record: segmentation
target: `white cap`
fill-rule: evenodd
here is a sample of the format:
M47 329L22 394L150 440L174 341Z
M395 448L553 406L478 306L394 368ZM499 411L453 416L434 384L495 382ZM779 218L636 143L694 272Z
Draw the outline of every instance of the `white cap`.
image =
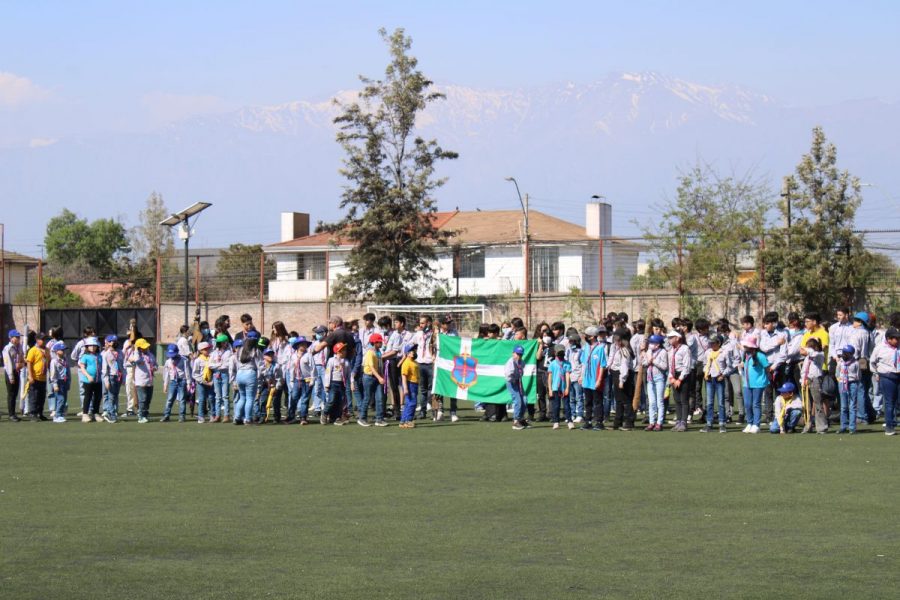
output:
M205 341L203 341L198 344L198 351L202 351L202 350L210 348L210 344Z

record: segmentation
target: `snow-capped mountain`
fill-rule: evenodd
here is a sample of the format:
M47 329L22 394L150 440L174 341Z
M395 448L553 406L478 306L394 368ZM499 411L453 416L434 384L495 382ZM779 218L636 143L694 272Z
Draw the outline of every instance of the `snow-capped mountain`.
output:
M510 90L477 89L456 85L437 86L447 99L431 104L418 120L421 136L437 138L444 147L460 152L460 159L442 165L438 172L451 178L437 196L442 208L515 208L519 203L504 176L515 175L524 191L531 193L534 207L582 223L584 202L594 193L604 194L614 206L614 227L619 234L636 231L630 220L647 218L651 207L673 191L678 170L702 159L725 171L754 169L774 182L792 170L809 146L811 128L820 123L838 147L841 165L885 190L900 190L900 177L892 166L900 143L892 133L900 126L900 103L874 100L847 102L835 106L810 108L786 107L767 95L735 85L701 85L656 73L618 73L589 84L568 83ZM342 154L335 140L333 119L341 110L331 98L261 107L247 107L231 113L193 118L173 123L152 134L64 138L54 143L0 150L0 194L38 208L37 223L68 206L89 217L120 215L131 222L151 190L161 191L172 210L200 199L215 203L197 230L201 242L216 246L235 241L268 243L277 235L277 212L287 209L311 212L314 220L336 218L342 181L338 173ZM8 227L25 226L24 216L4 215ZM334 95L339 102L353 102L358 92L350 90Z

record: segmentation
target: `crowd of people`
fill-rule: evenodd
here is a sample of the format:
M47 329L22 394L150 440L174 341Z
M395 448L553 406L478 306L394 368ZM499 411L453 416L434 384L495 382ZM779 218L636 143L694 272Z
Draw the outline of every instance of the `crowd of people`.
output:
M895 435L895 411L900 403L900 313L891 314L888 328L879 328L874 315L841 307L830 324L816 313L765 314L760 325L748 314L735 326L725 320L675 318L668 325L659 319L630 321L626 313L610 313L602 322L578 329L559 322L538 324L530 337L536 341L536 403L527 403L523 344L515 344L505 370L508 396L496 403L475 404L479 419L495 422L512 418L513 430L523 430L540 421L550 421L552 429L633 430L639 418L645 431L728 431L730 423L753 435L766 425L771 433L827 433L835 423L838 433L855 434L858 425L882 421L886 435ZM449 404L449 421L459 421L458 401L432 393L440 333L458 336L452 316L441 317L436 329L428 313L409 325L403 315L380 317L368 313L360 320L331 319L304 336L277 320L266 337L255 328L251 314L241 315L239 332L232 336L230 318L224 314L212 325L182 326L176 341L166 346L164 361L159 365L150 343L134 330L128 336L107 335L101 340L90 327L72 348L67 347L59 326L44 334L32 332L25 338L13 329L2 352L10 421L19 421L16 402L21 399L21 413L34 421L67 422L70 391L77 389L81 422L114 422L131 416L147 424L155 386L161 382L165 404L159 420L244 425L310 423L386 427L391 420L408 430L424 419L443 421L445 404ZM499 324L480 324L477 337L490 340L529 340L529 332L520 318ZM127 406L120 414L119 397L123 386Z

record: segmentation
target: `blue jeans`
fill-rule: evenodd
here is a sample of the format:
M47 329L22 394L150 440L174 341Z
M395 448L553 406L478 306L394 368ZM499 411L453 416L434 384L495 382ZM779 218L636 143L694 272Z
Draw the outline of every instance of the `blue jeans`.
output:
M661 374L647 381L646 385L648 400L649 422L652 425L658 424L662 426L665 416L665 403L664 396L666 384L666 378Z
M358 371L354 372L353 376L356 383L355 388L357 389L351 389L351 393L349 394L348 403L349 404L348 411L352 412L355 404L355 410L359 411L364 399L364 387L362 382L363 378L363 373L361 368Z
M526 409L526 403L521 385L519 384L515 386L511 383L507 381L507 389L513 404L513 418L517 421L521 421L525 419Z
M207 404L209 404L212 409L215 403L215 392L212 384L196 383L196 399L198 415L199 418L205 418L207 414Z
M578 382L571 382L570 387L570 402L573 403L574 409L573 419L576 417L583 417L584 413L584 397L582 385Z
M367 419L368 407L373 399L375 404L375 422L383 420L384 414L384 405L383 390L381 385L373 375L363 375L362 381L364 393L364 397L361 405L359 408L358 418L364 421Z
M884 403L884 411L886 430L891 432L895 427L895 410L900 402L900 377L881 374L879 376L879 383Z
M322 410L326 400L326 393L323 380L325 371L325 366L316 365L313 377L313 411Z
M839 394L840 398L840 430L856 431L857 412L858 404L861 394L859 393L862 387L858 381L851 381L846 383L838 383ZM865 409L863 405L863 416L860 418L865 419Z
M761 419L761 406L762 396L765 388L753 388L745 387L743 391L744 405L747 424L758 427Z
M871 422L875 420L876 414L874 407L874 399L869 391L872 379L872 375L870 371L860 371L860 380L857 391L857 417L860 421Z
M418 396L418 383L408 382L407 384L409 393L405 398L401 422L411 422L414 420L416 407L416 399Z
M802 409L798 409L789 409L785 412L784 419L785 432L793 432L797 426L802 415ZM770 428L770 433L779 433L780 429L776 414L776 418L771 421Z
M213 387L215 396L213 408L212 412L213 416L229 417L229 379L227 371L216 371L213 375Z
M331 416L335 419L339 418L342 414L346 400L346 389L344 383L340 381L331 381L328 390L327 399L323 408L323 414L327 416Z
M112 420L116 420L118 411L118 400L121 384L119 381L111 380L104 387L104 400L103 411L107 413L108 417Z
M153 394L153 385L148 386L135 386L137 396L139 403L139 408L138 412L139 416L146 419L149 415L149 409Z
M182 379L177 379L169 381L167 391L167 398L163 416L169 418L174 402L177 400L180 405L180 416L185 418L186 412L186 380Z
M706 422L708 426L712 426L716 401L718 401L719 425L725 425L726 421L725 394L726 380L719 381L712 379L705 382L706 386L706 399L707 403L706 408Z
M65 417L67 409L67 402L68 386L64 385L60 385L59 391L55 392L51 391L49 395L51 399L52 406L54 406L55 414L58 417Z
M236 380L238 387L238 395L235 402L234 411L234 418L248 422L252 420L254 406L257 388L257 374L255 370L246 369L237 371Z

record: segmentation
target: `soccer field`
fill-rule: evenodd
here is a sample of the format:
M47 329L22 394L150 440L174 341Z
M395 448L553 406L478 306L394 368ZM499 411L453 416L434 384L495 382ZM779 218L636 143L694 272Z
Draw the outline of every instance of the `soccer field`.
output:
M459 423L429 423L411 430L310 425L242 427L227 424L166 423L0 423L3 460L0 472L2 598L406 598L773 597L887 597L896 595L900 550L896 520L900 447L877 426L857 436L685 433L550 431L548 423L517 433L506 423L482 423L467 409Z

